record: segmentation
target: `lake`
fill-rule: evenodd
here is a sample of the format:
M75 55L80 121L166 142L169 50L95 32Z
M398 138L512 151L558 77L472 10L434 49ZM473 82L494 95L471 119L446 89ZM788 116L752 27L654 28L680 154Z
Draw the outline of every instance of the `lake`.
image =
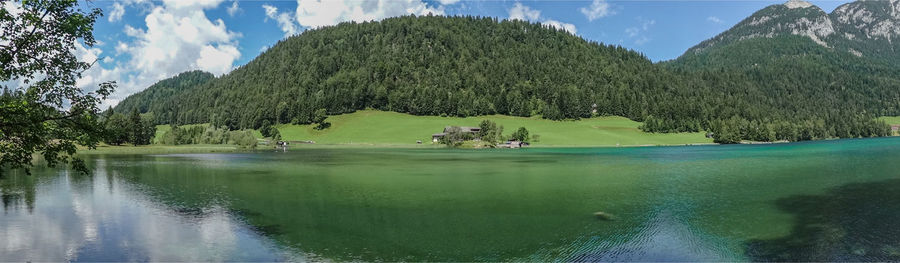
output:
M623 148L535 148L519 150L366 149L291 149L287 152L215 154L87 156L92 175L79 175L65 169L33 168L33 175L7 174L0 181L3 208L0 214L0 260L8 261L522 261L900 261L900 137L795 143L788 144ZM608 218L598 218L594 213L603 212Z

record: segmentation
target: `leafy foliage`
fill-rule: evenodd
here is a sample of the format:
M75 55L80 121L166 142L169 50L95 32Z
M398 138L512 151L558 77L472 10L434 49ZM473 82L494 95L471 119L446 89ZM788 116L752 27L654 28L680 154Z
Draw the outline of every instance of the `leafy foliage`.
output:
M511 140L519 141L522 142L526 142L526 143L531 141L531 136L529 135L529 131L524 127L520 127L519 129L510 136Z
M198 125L186 128L182 128L173 124L172 129L163 134L160 143L170 145L203 144L230 144L239 146L245 148L254 149L257 145L257 139L250 130L229 131L229 130L209 125Z
M319 109L314 112L313 122L317 124L315 128L315 129L319 130L323 130L329 128L332 124L326 121L327 117L327 113L325 109Z
M124 114L116 113L111 109L104 113L103 127L105 127L105 133L104 142L111 145L120 145L124 143L130 143L135 146L140 145L146 145L151 144L156 132L155 119L153 113L139 114L135 109L127 118Z
M483 141L487 143L491 146L496 146L503 138L503 126L499 126L494 122L490 120L484 120L479 125L480 131L479 129L478 137Z
M36 0L32 1L13 1L12 4L21 7L21 12L13 13L4 8L0 10L0 82L15 83L13 87L4 87L0 97L0 173L6 168L30 168L34 153L40 153L50 166L69 160L78 171L87 172L82 162L72 156L76 151L76 144L94 147L103 137L102 125L98 123L98 104L110 94L115 87L115 82L102 83L94 92L86 92L75 84L83 72L90 68L94 61L79 61L73 52L78 45L92 46L96 43L92 34L94 22L102 15L100 9L82 10L75 0Z

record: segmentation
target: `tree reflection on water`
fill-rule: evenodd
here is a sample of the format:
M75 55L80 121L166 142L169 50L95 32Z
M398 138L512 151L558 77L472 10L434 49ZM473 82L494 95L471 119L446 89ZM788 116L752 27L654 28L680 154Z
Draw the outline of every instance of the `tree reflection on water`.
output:
M795 215L796 223L790 235L772 240L752 240L747 243L747 255L753 261L900 261L900 201L900 179L886 181L849 184L835 188L822 195L799 195L777 200L778 208Z

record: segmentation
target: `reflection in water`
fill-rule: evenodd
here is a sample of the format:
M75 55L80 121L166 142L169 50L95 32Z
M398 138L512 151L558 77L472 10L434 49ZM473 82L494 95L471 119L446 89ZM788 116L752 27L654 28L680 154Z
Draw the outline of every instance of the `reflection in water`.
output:
M4 212L11 209L16 209L24 206L30 213L34 208L35 194L34 185L31 177L16 173L5 175L6 176L5 180L0 180L0 200L2 203Z
M269 241L250 230L242 223L235 220L222 205L208 208L207 213L197 216L184 216L141 198L142 194L130 186L116 183L106 172L105 167L100 166L93 177L67 174L18 177L14 176L0 180L4 196L11 196L21 192L30 197L27 202L4 202L4 213L0 221L0 257L4 261L222 261L227 260L254 261L303 260L278 251ZM27 211L21 210L23 206L28 207ZM35 201L35 192L40 198ZM36 179L41 184L33 184Z
M98 156L86 160L96 172L91 176L70 175L65 169L34 169L35 176L13 175L0 179L0 197L4 206L0 221L0 261L276 261L280 260L395 261L636 261L900 260L900 227L900 173L895 165L900 162L900 138L758 146L668 147L612 149L527 149L519 151L479 151L384 149L297 149L286 153L210 154L143 156ZM615 215L615 220L598 220L593 214L598 211Z
M778 200L777 204L779 208L796 216L796 223L790 235L772 240L754 240L748 243L748 254L754 261L838 261L849 262L872 261L900 261L900 201L900 180L895 179L886 181L848 184L834 189L823 195L800 195Z

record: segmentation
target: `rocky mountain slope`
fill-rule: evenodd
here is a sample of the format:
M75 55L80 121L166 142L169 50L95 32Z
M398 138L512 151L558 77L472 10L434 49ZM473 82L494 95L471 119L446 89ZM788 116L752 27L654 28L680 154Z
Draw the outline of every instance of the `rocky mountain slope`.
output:
M688 50L685 54L701 54L711 49L745 40L756 38L776 38L786 36L803 36L823 47L837 51L896 65L900 65L900 37L900 0L876 0L851 2L838 7L830 14L808 2L800 0L792 0L782 4L769 6L755 13L728 30L711 39L707 40Z

